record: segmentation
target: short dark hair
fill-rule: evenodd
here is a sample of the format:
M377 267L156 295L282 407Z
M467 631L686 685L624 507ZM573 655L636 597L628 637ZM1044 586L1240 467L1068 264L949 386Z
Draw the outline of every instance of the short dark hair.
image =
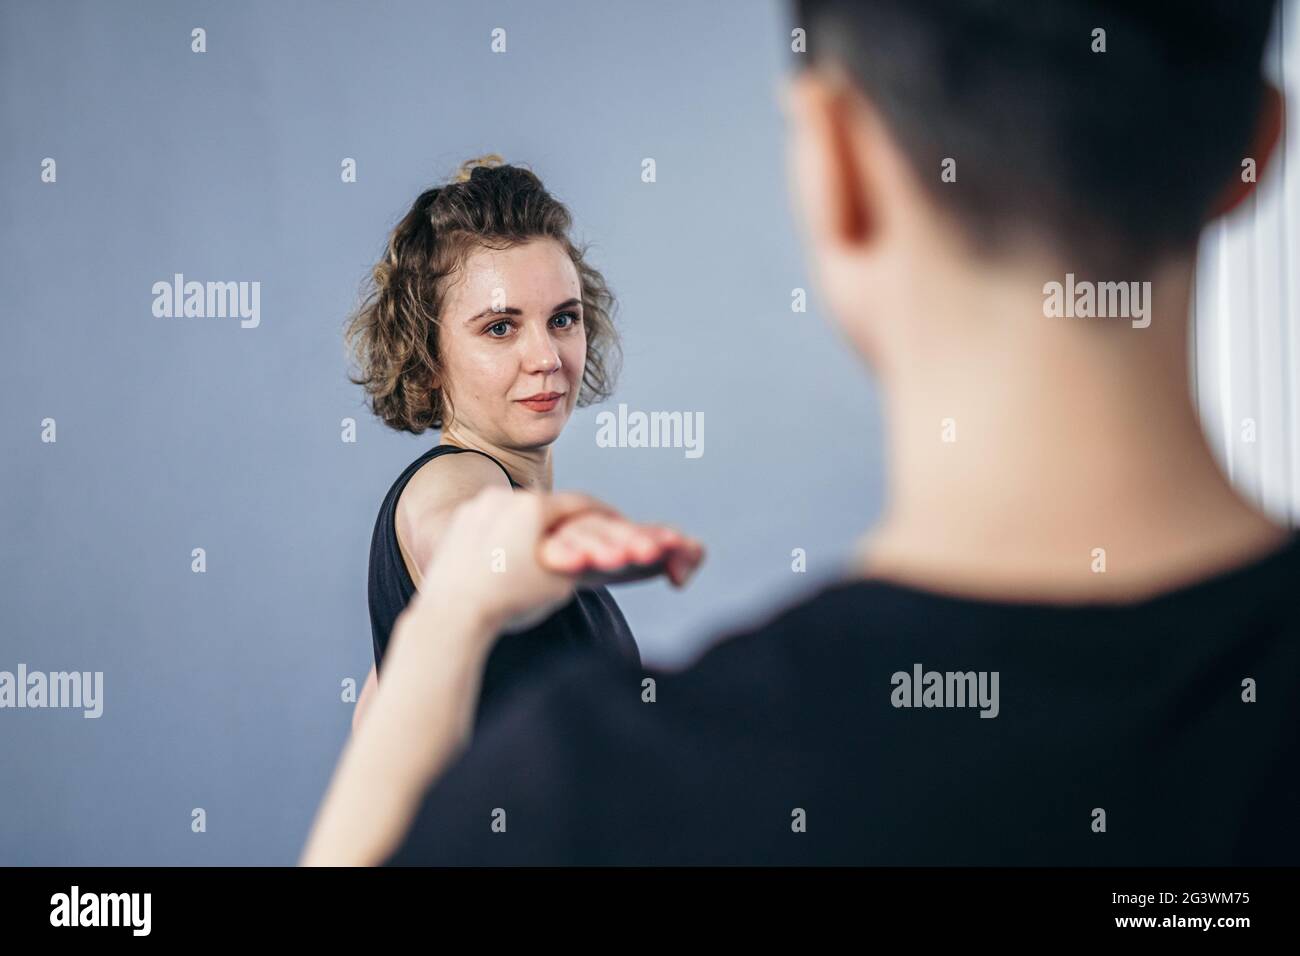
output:
M794 0L793 25L806 31L807 63L838 62L877 109L935 199L953 212L977 247L998 248L1004 240L1031 235L1061 255L1098 269L1153 260L1193 246L1220 193L1241 170L1259 114L1263 90L1261 62L1276 8L1276 0L1194 0L1175 4L1136 0ZM955 159L956 182L940 180L944 159ZM1094 29L1105 30L1105 52L1094 52Z

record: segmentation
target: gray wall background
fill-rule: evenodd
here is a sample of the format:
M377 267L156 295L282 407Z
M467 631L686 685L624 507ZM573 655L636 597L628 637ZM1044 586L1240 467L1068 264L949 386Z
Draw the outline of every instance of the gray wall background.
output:
M372 660L365 587L369 538L379 501L399 471L438 439L392 433L368 416L347 376L340 329L386 233L420 191L481 152L529 164L566 203L620 301L626 360L619 390L607 404L577 412L556 449L557 485L587 489L640 518L672 521L708 542L709 562L684 594L656 582L616 591L650 664L681 664L726 624L751 621L830 575L880 507L880 436L875 394L819 311L786 193L782 122L772 94L789 52L785 5L771 2L221 2L173 3L8 2L0 7L0 279L3 283L0 436L0 669L104 671L104 714L95 721L74 710L0 709L0 864L292 864L298 853L351 722L340 682L363 679ZM704 412L705 455L692 461L679 449L597 448L595 414L622 401L637 410ZM198 281L261 281L261 326L243 330L236 319L154 318L151 285L178 272ZM791 312L792 288L809 289L808 313ZM340 441L340 419L358 419L357 443ZM506 28L508 53L489 51L492 28ZM340 182L342 158L357 159L358 183ZM808 573L791 573L791 549L807 549ZM642 158L657 160L658 183L640 182ZM193 27L207 29L207 53L190 52ZM191 549L206 548L207 573L191 573ZM40 182L43 158L57 160L58 183ZM57 443L40 441L42 419L57 420ZM194 807L207 811L207 832L190 832Z

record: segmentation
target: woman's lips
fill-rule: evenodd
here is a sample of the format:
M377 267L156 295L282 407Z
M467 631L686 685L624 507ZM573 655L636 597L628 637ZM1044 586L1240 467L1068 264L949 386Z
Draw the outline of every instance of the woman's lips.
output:
M554 409L559 403L563 397L563 393L547 393L550 397L536 397L518 400L519 403L532 410L542 413L548 412Z

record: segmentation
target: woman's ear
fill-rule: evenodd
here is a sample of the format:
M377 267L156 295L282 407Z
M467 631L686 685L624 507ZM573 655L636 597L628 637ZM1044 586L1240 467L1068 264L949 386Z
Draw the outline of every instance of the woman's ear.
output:
M1252 192L1274 153L1284 126L1285 101L1282 93L1271 83L1266 81L1263 85L1259 114L1248 154L1242 157L1242 164L1248 159L1253 161L1253 175L1247 178L1245 165L1239 166L1226 186L1210 217L1216 218L1233 210Z

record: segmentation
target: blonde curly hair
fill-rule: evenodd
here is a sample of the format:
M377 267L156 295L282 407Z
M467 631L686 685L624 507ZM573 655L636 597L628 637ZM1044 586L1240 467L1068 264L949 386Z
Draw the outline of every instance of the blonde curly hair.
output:
M348 318L345 333L346 346L360 373L349 380L365 389L369 408L390 427L419 435L428 428L441 429L450 412L450 396L432 383L443 374L438 338L442 308L450 278L475 248L503 249L537 238L552 238L561 244L576 267L580 281L587 350L579 407L603 400L612 393L620 352L613 317L616 303L601 274L585 261L586 247L577 248L569 238L573 218L565 206L550 195L533 171L505 163L498 154L490 154L464 161L450 182L424 191L389 235L383 257L371 270L358 307Z

